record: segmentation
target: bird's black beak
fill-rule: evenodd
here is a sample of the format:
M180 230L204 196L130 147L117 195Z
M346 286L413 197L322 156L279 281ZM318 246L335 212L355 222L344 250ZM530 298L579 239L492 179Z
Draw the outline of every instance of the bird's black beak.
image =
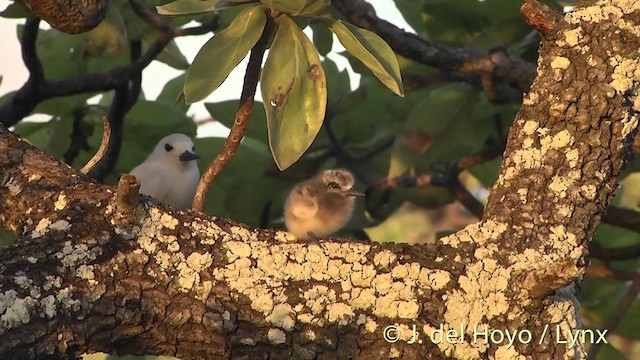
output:
M348 196L361 197L365 196L365 194L361 192L359 192L355 190L352 189L344 192Z
M198 155L189 151L184 151L179 157L180 160L184 162L195 160L200 158Z

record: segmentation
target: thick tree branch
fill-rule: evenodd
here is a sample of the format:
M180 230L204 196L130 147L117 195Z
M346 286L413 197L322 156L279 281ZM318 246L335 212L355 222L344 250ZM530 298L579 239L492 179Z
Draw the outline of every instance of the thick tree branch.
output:
M495 100L507 100L513 98L513 88L517 89L520 96L523 92L527 92L536 74L535 66L515 56L500 50L486 51L468 48L462 48L454 49L430 42L414 34L405 31L377 16L372 6L364 0L333 0L331 4L351 22L356 25L376 33L388 43L397 54L412 60L445 71L451 71L475 75L482 79L480 83L490 99Z
M192 208L196 211L202 212L205 204L206 195L214 179L224 168L235 154L246 131L251 115L254 98L261 71L262 61L269 39L274 28L273 20L267 14L267 22L261 36L251 51L244 79L243 87L239 101L239 105L233 125L223 147L204 173L199 181L194 199Z

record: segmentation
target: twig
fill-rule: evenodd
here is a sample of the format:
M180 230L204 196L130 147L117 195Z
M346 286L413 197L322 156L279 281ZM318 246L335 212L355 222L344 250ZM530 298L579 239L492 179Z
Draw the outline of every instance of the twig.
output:
M616 329L631 306L632 306L640 292L640 274L636 273L636 277L632 281L630 286L627 290L626 294L622 297L614 311L606 322L600 329L599 333L602 334ZM595 341L592 345L589 351L588 356L589 359L595 359L604 342L602 341Z
M585 271L585 275L596 278L612 278L625 281L640 281L640 273L636 272L620 270L616 269L612 267L606 263L601 263L599 264L594 264L587 267Z
M597 258L607 262L612 261L628 260L638 258L640 257L640 244L637 244L620 247L604 247L595 240L590 243L589 252L591 257Z
M156 41L149 47L145 53L127 66L117 67L106 72L85 74L63 79L46 79L42 77L38 78L37 67L27 65L30 72L36 70L35 75L30 75L30 80L19 89L13 97L0 106L0 123L7 127L12 126L31 113L40 102L51 98L68 96L82 93L101 92L112 90L125 85L155 59L174 38L179 36L200 35L217 29L217 24L213 23L162 33ZM25 53L29 56L24 63L34 64L39 63L35 49L35 34L30 37L24 38L29 33L27 26L22 40L23 58ZM29 21L39 21L37 20L27 20L27 25L34 25Z
M103 133L101 143L99 148L92 158L79 170L84 174L88 174L94 167L104 156L110 143L111 131L110 123L107 117L102 118L103 129Z
M274 28L273 20L267 14L267 22L260 38L252 49L246 71L238 109L235 118L234 123L223 147L202 176L198 184L192 207L196 211L203 212L206 195L211 184L218 174L223 170L235 153L246 131L251 114L263 59L266 49L268 41Z
M386 41L397 54L412 60L445 71L452 71L466 73L465 64L481 61L488 61L496 66L491 66L492 75L491 80L494 84L495 89L495 98L501 100L511 99L514 94L520 98L523 92L527 92L536 75L536 66L516 56L504 53L504 57L495 58L491 51L468 48L450 48L430 42L415 34L409 33L378 17L370 4L363 0L333 0L331 4L353 24L374 32ZM514 86L518 92L506 91L509 89L513 90ZM477 74L474 70L473 74Z
M116 88L114 98L110 107L109 114L107 118L110 123L110 131L108 139L108 144L105 152L95 165L91 169L88 173L90 177L102 182L114 168L119 156L122 143L124 128L124 119L129 110L135 105L140 93L142 77L140 72L131 79L130 83ZM130 51L132 62L137 60L140 56L141 52L141 41L135 40L130 43Z
M437 71L426 74L417 75L415 74L403 75L403 84L405 92L413 91L421 89L425 87L441 83L460 82L472 83L477 83L479 84L476 78L472 76L466 76L443 71Z
M91 148L88 142L88 138L92 135L92 128L87 126L83 126L83 120L87 112L87 107L83 106L75 109L72 112L73 118L72 131L70 135L70 144L63 156L63 158L66 164L72 165L75 160L81 151L90 149Z

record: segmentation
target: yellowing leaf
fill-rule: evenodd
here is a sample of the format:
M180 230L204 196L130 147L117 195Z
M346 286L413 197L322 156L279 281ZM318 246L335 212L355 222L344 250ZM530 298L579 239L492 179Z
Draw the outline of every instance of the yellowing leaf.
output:
M325 74L315 47L297 25L288 16L284 15L276 19L279 26L261 76L261 90L267 117L269 144L277 166L282 170L296 162L309 147L317 135L322 125L325 114L327 101L327 91Z
M263 4L278 11L297 16L303 16L315 14L326 7L330 2L330 0L260 0Z
M201 100L205 98L219 87L229 74L246 55L255 44L262 34L266 22L265 7L259 6L243 10L232 22L228 27L213 36L200 50L188 70L183 91L186 103L190 104Z
M194 14L212 12L225 9L237 4L237 1L211 0L178 0L155 8L160 15L175 15Z
M336 34L341 44L345 47L348 52L357 58L372 71L375 76L388 88L396 94L400 96L404 96L401 75L396 55L386 42L373 32L369 31L341 21L328 18L323 18L319 20L323 22Z

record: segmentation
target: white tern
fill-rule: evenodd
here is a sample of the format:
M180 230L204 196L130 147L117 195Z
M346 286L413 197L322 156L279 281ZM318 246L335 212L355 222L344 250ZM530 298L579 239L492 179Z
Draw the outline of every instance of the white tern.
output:
M136 177L141 184L140 193L150 196L163 203L179 209L186 209L191 207L200 176L200 172L196 160L200 157L195 152L194 144L190 137L180 133L175 133L165 137L157 144L152 152L145 161L133 169L130 174Z

